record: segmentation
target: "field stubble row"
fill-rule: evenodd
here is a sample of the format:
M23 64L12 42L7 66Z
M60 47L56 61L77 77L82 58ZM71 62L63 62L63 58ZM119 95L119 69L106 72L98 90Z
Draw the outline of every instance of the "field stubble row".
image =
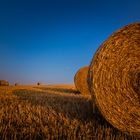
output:
M59 87L55 88L49 87L41 87L38 89L35 87L23 87L17 88L9 87L8 89L4 88L0 88L0 139L4 140L9 139L52 139L69 139L73 140L82 139L95 139L99 140L104 139L110 140L131 139L137 139L133 136L129 136L120 132L107 123L100 114L93 115L92 110L92 103L90 95L83 96L77 92L74 88Z

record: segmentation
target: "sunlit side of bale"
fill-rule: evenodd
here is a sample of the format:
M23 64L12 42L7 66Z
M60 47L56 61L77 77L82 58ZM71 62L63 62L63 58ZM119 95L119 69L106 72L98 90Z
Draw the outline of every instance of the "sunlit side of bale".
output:
M75 75L74 79L75 87L76 87L78 91L80 91L81 94L85 95L89 95L89 90L87 80L88 74L89 66L85 66L85 67L79 69Z

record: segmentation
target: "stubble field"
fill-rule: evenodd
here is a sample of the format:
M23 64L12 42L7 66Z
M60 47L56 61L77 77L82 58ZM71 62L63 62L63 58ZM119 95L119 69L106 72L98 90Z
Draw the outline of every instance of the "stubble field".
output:
M63 140L92 140L90 139L97 140L133 140L138 139L134 136L131 136L121 132L114 128L109 124L105 121L98 111L98 109L96 115L93 114L92 101L90 95L84 96L77 91L73 85L56 85L38 86L32 85L30 86L18 86L0 87L0 140L12 140L10 139L19 140L29 140L27 139L34 140L43 140L47 139L56 140L58 139Z

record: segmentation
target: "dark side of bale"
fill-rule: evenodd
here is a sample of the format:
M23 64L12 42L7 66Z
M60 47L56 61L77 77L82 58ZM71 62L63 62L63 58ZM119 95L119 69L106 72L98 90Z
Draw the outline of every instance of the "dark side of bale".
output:
M88 85L87 81L88 75L89 66L85 66L85 67L79 69L76 74L75 73L74 80L75 86L80 93L84 95L86 95L90 94L89 91Z
M140 134L140 22L138 23L130 24L120 29L112 34L99 48L96 52L91 62L89 70L89 76L88 78L90 90L92 95L94 95L97 107L105 118L109 122L115 127L124 132L137 135L139 138Z
M5 80L0 80L0 86L9 86L9 82Z

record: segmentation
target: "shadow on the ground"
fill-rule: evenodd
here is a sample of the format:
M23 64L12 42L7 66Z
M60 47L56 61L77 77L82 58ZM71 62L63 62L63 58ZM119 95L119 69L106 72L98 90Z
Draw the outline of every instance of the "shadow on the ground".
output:
M44 107L46 107L46 106L51 108L58 113L61 113L71 119L77 119L81 121L92 121L94 116L93 115L92 110L93 110L92 106L92 102L90 98L83 97L82 95L68 94L55 94L49 93L49 91L50 89L43 92L44 91L27 90L23 89L25 90L17 90L13 91L14 95L18 96L20 98L18 99L24 100L29 102L33 105L37 106L40 105ZM60 91L62 90L61 88ZM64 89L63 91L65 91Z
M34 87L36 88L44 90L48 90L56 92L69 93L76 94L80 94L80 92L79 91L74 89L61 88L57 88L43 87Z
M53 94L46 91L42 92L43 91L27 90L23 89L21 90L17 90L13 91L14 95L16 95L21 100L27 101L28 102L32 104L30 105L36 106L49 107L59 114L60 113L72 120L76 119L83 123L92 122L93 125L94 123L94 128L100 128L102 132L102 129L108 128L112 129L114 135L116 135L116 136L120 134L120 131L119 131L106 121L99 111L97 107L95 108L96 114L93 114L93 107L91 98L87 98L81 95L69 94Z
M59 114L60 113L72 120L76 119L82 122L83 124L87 122L92 122L92 125L93 123L95 129L97 129L97 133L100 133L100 131L102 132L106 130L108 131L112 131L114 137L120 136L120 138L123 133L122 133L110 125L102 116L96 106L96 114L93 114L93 111L92 102L91 98L88 98L81 95L69 94L57 94L49 93L50 89L47 91L46 89L43 93L43 91L29 90L21 89L23 90L17 90L13 91L14 95L15 95L20 99L18 100L23 100L28 102L32 104L30 105L36 106L49 107ZM125 136L126 138L130 138L130 139L132 138L126 135ZM60 92L62 90L61 88ZM109 129L106 129L107 128Z
M96 120L97 125L105 125L105 124L110 126L110 125L102 116L97 107L95 109L96 114L93 114L93 103L91 99L92 98L87 98L81 95L69 94L53 94L48 92L57 90L57 88L45 88L45 91L26 90L26 89L19 90L15 90L14 93L17 96L22 100L25 100L36 106L40 105L44 107L46 107L46 106L51 108L58 113L61 113L66 116L70 119L77 119L83 122L85 121L87 122L92 121L92 122ZM59 91L64 91L61 93L65 93L68 89L60 89L59 87Z
M62 113L62 114L70 119L77 119L83 122L91 122L89 121L95 122L95 125L99 125L103 126L106 125L110 127L111 126L104 118L101 114L97 107L95 107L95 114L93 114L93 102L91 98L89 98L85 97L80 94L62 94L49 93L49 91L58 91L64 93L69 90L69 89L60 88L57 90L57 88L45 88L45 91L28 90L24 89L20 90L15 90L14 93L17 96L22 100L25 100L36 106L40 105L44 107L49 107L58 113ZM68 91L71 93L72 93L72 90Z

